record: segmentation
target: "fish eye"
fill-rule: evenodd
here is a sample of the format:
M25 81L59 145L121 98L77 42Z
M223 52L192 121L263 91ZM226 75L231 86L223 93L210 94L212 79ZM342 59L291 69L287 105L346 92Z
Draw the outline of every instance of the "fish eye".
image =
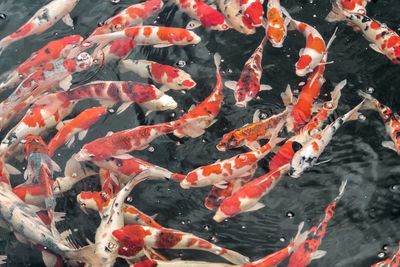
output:
M81 207L85 208L86 207L86 203L82 202L80 204Z

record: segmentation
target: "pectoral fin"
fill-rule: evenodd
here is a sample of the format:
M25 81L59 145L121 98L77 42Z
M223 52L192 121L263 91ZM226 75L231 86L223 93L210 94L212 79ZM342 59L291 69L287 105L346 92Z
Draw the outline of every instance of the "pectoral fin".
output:
M383 147L393 150L396 152L397 152L397 150L393 141L383 141L382 144Z
M269 85L261 84L260 87L260 91L267 91L272 90L272 87Z
M260 147L260 145L258 141L254 141L252 142L247 142L246 144L246 148L247 146L250 150L254 151L259 149Z
M59 83L59 87L61 88L65 91L69 90L70 86L71 88L72 82L72 76L70 75L68 76Z
M65 24L73 29L74 29L74 26L73 21L70 15L71 14L69 14L65 15L62 19L62 20Z
M374 44L369 44L370 48L371 48L375 51L381 54L384 54L380 48Z
M235 81L229 80L231 81L226 81L224 84L227 88L232 90L236 90L237 82Z
M311 255L311 259L314 260L319 259L325 256L327 252L322 250L318 250L314 252Z
M247 210L245 211L248 212L255 211L261 209L265 207L265 205L259 202L257 202L254 206Z

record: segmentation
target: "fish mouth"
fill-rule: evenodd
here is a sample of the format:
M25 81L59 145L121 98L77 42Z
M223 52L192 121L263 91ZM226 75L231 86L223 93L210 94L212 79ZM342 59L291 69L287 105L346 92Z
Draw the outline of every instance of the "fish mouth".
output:
M224 145L220 144L217 144L216 147L218 151L225 152L227 149Z
M297 173L295 169L291 167L288 173L289 176L293 178L297 178L296 179L300 177L300 174L298 172Z
M180 184L181 188L186 189L190 189L191 185L190 187L190 184L184 181L183 180Z

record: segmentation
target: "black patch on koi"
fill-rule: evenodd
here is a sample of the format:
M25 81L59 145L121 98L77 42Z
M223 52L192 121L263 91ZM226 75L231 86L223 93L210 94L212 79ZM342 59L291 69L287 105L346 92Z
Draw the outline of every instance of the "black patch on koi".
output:
M294 152L295 152L299 151L302 147L302 145L298 142L293 142L292 144L292 148Z
M50 50L51 49L47 48L43 51L47 54L50 54Z
M47 21L45 22L49 21L49 11L46 7L44 10L43 8L43 12L38 16L39 21Z

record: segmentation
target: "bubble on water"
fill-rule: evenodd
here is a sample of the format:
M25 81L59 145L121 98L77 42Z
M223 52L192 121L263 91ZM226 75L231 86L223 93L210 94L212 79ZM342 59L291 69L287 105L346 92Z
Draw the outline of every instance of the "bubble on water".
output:
M386 253L382 252L381 252L377 255L379 259L380 257L381 259L386 257Z
M246 229L246 226L244 225L240 227L243 229Z
M316 18L318 16L315 14L313 14L313 17Z
M399 185L395 184L397 185L392 185L390 188L391 191L395 193L400 193L400 185Z
M96 25L99 27L104 26L104 22L100 22Z
M5 20L7 17L8 16L4 13L0 13L0 19Z
M206 143L208 141L204 138L200 141L202 141L202 143Z
M49 249L45 246L45 247L42 248L45 250Z
M186 62L184 60L180 60L175 64L179 67L182 68L186 66Z
M302 86L306 84L304 81L303 81L301 82L297 85Z
M186 224L187 222L187 224L191 224L191 220L187 220Z
M148 150L147 148L148 152L152 152L151 153L155 151L155 148L153 146L149 146Z
M180 146L182 143L179 141L177 141L176 144L178 146Z
M76 228L73 229L74 232L78 232L79 230Z
M115 110L111 108L107 110L109 111L108 112L112 114L113 113L115 113Z
M282 242L285 242L286 241L285 237L281 237L279 240Z
M221 59L221 62L224 62L224 59Z
M372 87L369 87L367 90L367 93L371 94L376 90Z
M268 117L266 113L261 112L259 116L259 118L263 120L267 118Z
M59 33L58 32L54 32L53 35L54 36L58 36Z
M289 210L286 214L287 217L292 218L295 216L294 212L290 211Z
M211 227L209 226L211 225L204 225L203 228L203 230L208 231L209 231Z
M365 115L361 114L358 116L358 119L361 121L365 121L366 119Z
M382 250L386 252L387 251L389 250L389 246L386 244L382 246Z
M186 94L186 91L184 90L179 91L182 93L180 94Z
M57 156L61 156L61 153L57 153Z
M227 71L228 73L232 73L233 72L232 69L229 68Z
M25 170L26 168L27 167L22 167L22 170Z
M121 1L119 0L111 0L111 3L116 4L117 4Z
M293 92L294 95L298 95L299 94L299 90L298 89L294 89Z
M130 197L127 197L126 201L130 203L133 201L133 197L129 196Z
M169 115L173 118L177 115L175 114L177 113L173 112Z
M181 224L184 225L187 223L185 221L181 221Z
M209 240L214 243L217 243L218 242L218 238L214 235L210 237Z
M289 58L291 57L290 54L287 54L286 57Z

